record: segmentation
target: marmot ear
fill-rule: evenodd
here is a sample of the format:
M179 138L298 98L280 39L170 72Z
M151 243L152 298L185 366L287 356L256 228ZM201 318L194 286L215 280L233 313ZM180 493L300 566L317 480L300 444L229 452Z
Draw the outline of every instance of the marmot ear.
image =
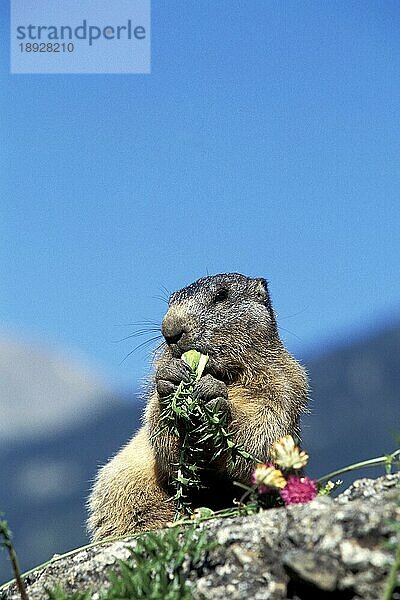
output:
M267 280L263 278L257 278L255 279L256 285L256 291L257 295L259 295L260 299L264 301L265 302L269 302L268 284Z
M268 288L268 283L266 279L262 278L255 278L256 286L256 293L259 298L261 303L266 307L270 317L273 330L277 333L276 317L273 310L269 293Z

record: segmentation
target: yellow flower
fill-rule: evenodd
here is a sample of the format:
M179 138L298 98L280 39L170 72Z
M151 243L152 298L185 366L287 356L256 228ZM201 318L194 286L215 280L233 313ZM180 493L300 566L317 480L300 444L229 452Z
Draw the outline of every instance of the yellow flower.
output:
M274 444L271 453L271 458L273 462L282 468L287 469L300 469L306 465L309 457L306 452L300 450L300 449L295 443L291 435L287 435L277 440Z
M286 486L286 481L283 476L281 471L277 469L272 465L267 464L258 464L255 469L252 476L252 480L255 485L259 486L259 492L265 492L267 487L272 487L281 489Z

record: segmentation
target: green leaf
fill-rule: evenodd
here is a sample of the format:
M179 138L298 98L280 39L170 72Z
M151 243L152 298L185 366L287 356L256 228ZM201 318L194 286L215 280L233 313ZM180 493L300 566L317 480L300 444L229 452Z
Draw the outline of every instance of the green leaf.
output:
M201 355L201 353L195 350L189 350L182 355L182 358L187 365L194 371L196 371L200 361Z
M203 373L205 367L208 360L208 355L204 355L199 352L195 350L189 350L182 355L182 358L195 373L196 377L195 379L199 380Z

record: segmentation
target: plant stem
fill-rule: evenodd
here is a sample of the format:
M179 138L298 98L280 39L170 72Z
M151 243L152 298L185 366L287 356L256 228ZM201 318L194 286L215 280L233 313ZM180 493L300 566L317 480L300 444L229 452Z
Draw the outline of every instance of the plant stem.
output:
M19 592L22 600L29 600L26 590L25 585L22 578L19 566L16 552L12 542L11 535L7 522L3 520L4 521L0 521L0 533L3 537L4 541L0 545L4 545L7 549L12 567L14 573L17 586Z
M388 455L383 456L371 459L350 465L341 469L334 471L317 479L318 484L325 481L344 473L362 468L367 467L375 466L381 464L386 464L391 461L398 456L400 456L400 449L398 449L392 453Z
M11 562L17 586L22 600L28 600L28 597L23 579L22 579L15 550L12 544L8 549Z

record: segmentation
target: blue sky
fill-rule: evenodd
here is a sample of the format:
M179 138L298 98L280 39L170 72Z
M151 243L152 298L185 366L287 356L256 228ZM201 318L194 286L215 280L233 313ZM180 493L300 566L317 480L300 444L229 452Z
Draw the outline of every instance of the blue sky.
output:
M44 342L85 357L118 385L132 386L149 371L146 349L119 363L134 345L131 340L114 344L136 328L126 324L148 319L159 321L165 309L162 286L173 291L208 273L236 271L267 278L286 344L299 356L347 339L399 314L400 164L400 4L396 1L264 1L152 0L152 73L148 75L9 75L8 2L1 0L0 112L1 132L0 160L2 167L1 204L2 271L1 308L3 333Z

